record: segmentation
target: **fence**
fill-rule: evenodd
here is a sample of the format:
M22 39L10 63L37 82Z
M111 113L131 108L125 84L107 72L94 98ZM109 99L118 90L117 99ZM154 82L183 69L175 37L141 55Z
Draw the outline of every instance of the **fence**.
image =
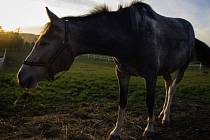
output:
M2 57L0 57L0 67L2 67L5 61L6 53L6 48Z
M84 55L88 57L88 59L93 59L102 60L106 61L111 62L113 61L113 57L101 55L100 55L86 54L88 55Z
M88 59L93 59L105 61L112 62L113 61L113 57L101 55L88 54L84 56L88 57ZM206 67L202 65L200 61L194 61L190 63L189 67L198 68L200 71L205 72L206 71Z

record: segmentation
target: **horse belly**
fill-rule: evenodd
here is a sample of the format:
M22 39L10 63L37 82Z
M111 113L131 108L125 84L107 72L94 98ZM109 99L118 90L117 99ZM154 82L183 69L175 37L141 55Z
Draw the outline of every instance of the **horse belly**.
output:
M136 76L140 76L140 74L137 69L133 67L126 64L117 64L117 69L120 71L125 73L129 75Z
M151 74L157 73L157 72L156 68L152 68L147 66L146 64L142 63L116 63L118 70L132 76L140 76L145 78L146 77L151 76Z

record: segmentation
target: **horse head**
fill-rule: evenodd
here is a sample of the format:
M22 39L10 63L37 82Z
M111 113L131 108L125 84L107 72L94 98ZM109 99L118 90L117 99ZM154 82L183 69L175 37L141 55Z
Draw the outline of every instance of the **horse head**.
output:
M46 24L46 26L44 30L39 37L39 38L36 42L32 50L25 60L21 67L20 68L17 76L20 85L25 88L31 88L36 87L38 81L47 80L52 80L54 79L54 75L62 71L65 71L69 69L74 60L74 54L71 46L69 42L69 32L68 34L69 29L68 28L69 24L66 20L59 18L47 8L46 8L48 16L50 20L50 22Z

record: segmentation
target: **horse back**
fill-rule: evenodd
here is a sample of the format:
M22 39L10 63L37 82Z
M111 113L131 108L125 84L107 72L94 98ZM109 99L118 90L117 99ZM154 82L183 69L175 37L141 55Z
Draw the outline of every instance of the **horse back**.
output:
M131 41L130 45L128 46L123 43L122 46L124 46L123 52L126 54L118 57L117 60L122 67L132 73L138 74L144 77L148 75L155 74L162 75L166 73L170 73L175 71L188 64L189 59L190 61L192 48L194 45L194 32L191 24L187 21L183 19L179 18L173 18L165 17L160 15L148 8L143 10L138 6L133 6L131 12L131 29L130 34L128 37Z
M162 17L159 19L163 20L159 22L159 30L160 28L159 35L156 37L158 38L159 56L159 72L160 74L169 73L186 66L189 62L190 61L195 38L193 28L191 24L187 20L179 18L172 18Z

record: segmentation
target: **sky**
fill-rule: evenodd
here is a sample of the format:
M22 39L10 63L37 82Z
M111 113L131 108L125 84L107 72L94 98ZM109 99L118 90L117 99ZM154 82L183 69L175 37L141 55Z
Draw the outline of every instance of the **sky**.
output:
M60 17L67 16L74 16L86 14L86 13L97 5L103 4L107 4L112 10L116 10L119 4L128 5L132 0L0 0L0 25L6 30L16 30L19 26L22 32L29 32L38 34L40 32L41 28L48 20L45 9L46 6L52 11ZM195 31L196 37L207 43L210 47L210 0L142 0L149 4L156 12L165 16L185 18L192 23Z

